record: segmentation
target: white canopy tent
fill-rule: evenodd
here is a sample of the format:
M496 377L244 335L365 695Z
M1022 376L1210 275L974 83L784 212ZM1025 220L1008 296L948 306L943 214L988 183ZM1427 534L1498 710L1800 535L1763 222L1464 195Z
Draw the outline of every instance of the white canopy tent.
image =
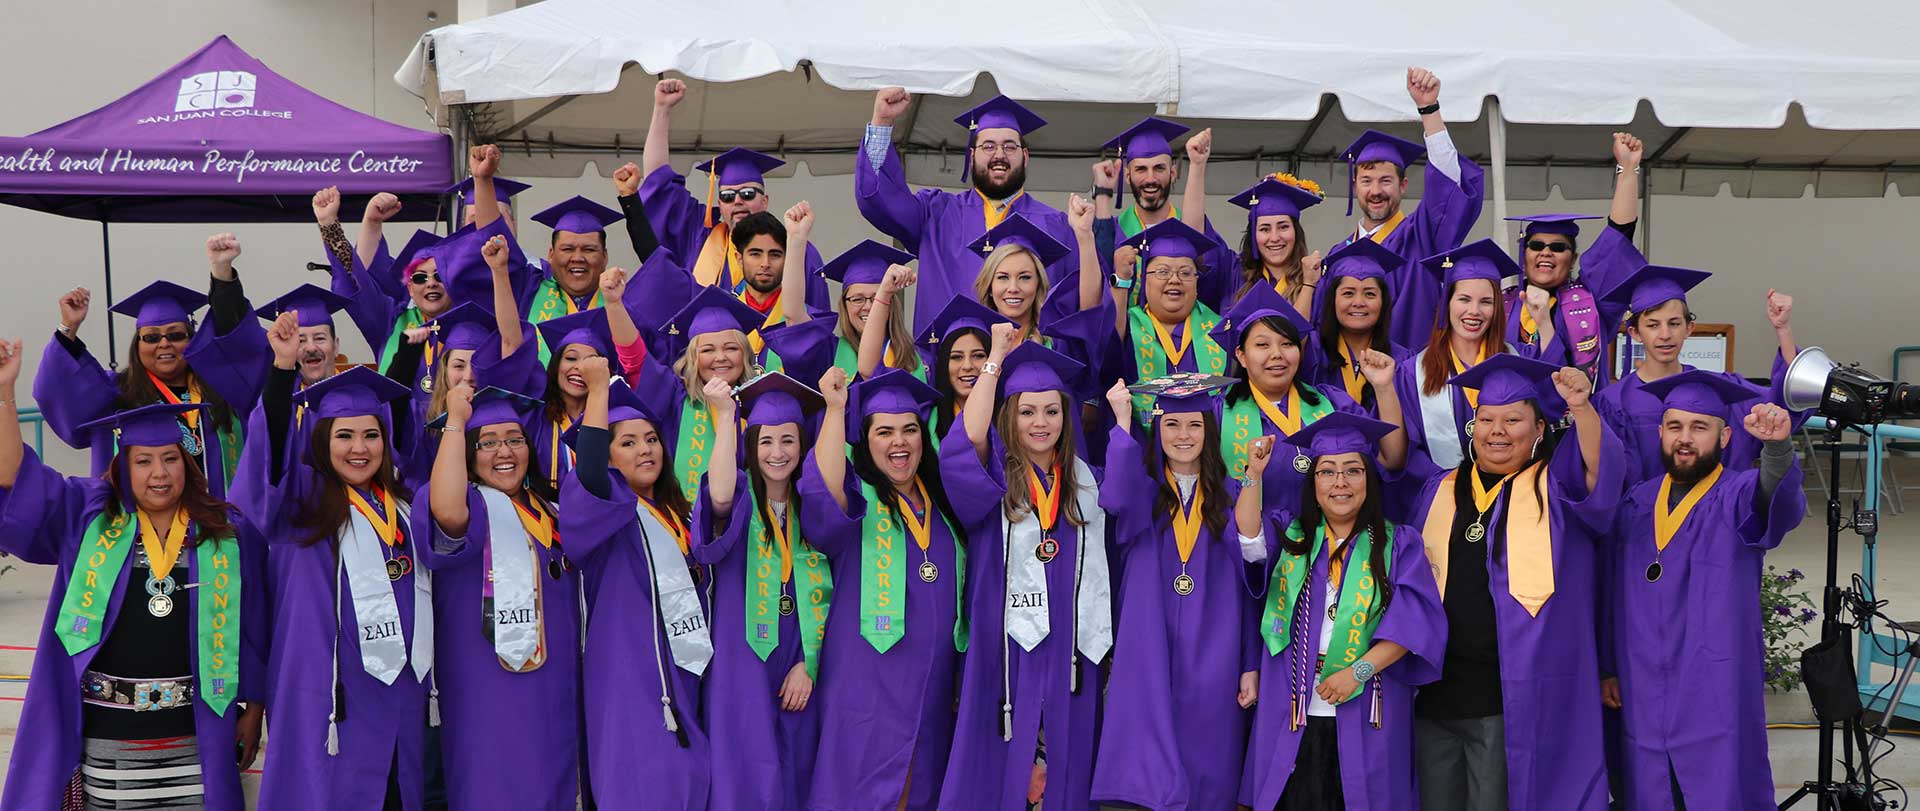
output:
M509 12L428 32L395 77L427 102L441 124L509 148L509 172L532 176L577 176L594 155L638 153L646 131L653 73L687 77L692 89L674 115L675 164L738 145L805 162L813 175L849 172L875 88L899 83L919 95L894 135L916 184L959 186L964 130L950 119L999 91L1021 100L1053 122L1030 138L1034 189L1084 188L1087 162L1108 138L1144 115L1157 113L1215 130L1214 159L1223 178L1287 168L1344 196L1344 171L1330 160L1368 125L1416 138L1418 125L1403 86L1406 65L1428 66L1443 78L1442 103L1459 148L1491 166L1496 209L1508 199L1605 197L1613 179L1606 133L1628 128L1649 143L1648 185L1665 194L1801 197L1810 184L1820 196L1880 197L1889 186L1920 195L1920 61L1906 56L1920 35L1920 10L1901 0L1860 0L1843 11L1785 0L1634 0L1541 6L1506 0L1382 0L1366 5L1221 0L1147 4L1131 0L1037 0L1000 4L945 4L858 0L803 4L740 0L547 0Z

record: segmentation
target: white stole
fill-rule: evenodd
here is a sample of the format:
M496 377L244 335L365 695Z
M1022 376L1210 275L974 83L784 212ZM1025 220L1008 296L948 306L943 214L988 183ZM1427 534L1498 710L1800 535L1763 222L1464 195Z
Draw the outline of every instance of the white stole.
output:
M499 490L483 485L477 485L486 509L490 529L488 539L491 568L485 575L490 578L493 592L492 618L494 651L508 670L519 672L538 651L542 634L538 602L539 598L533 541L528 535L510 498Z
M1414 369L1415 391L1418 397L1423 428L1425 433L1427 454L1439 469L1457 468L1465 458L1460 439L1461 422L1454 408L1454 385L1443 384L1437 393L1427 394L1425 389L1423 360L1427 350L1422 350L1409 361Z
M1075 641L1077 649L1091 661L1099 664L1111 648L1113 637L1111 582L1106 552L1105 513L1098 504L1098 487L1090 467L1077 457L1074 461L1074 478L1078 487L1074 500L1086 524L1080 528L1076 557L1078 568L1075 575ZM1017 522L1003 521L1008 583L1005 597L1004 622L1007 634L1029 652L1050 634L1046 565L1033 553L1044 537L1036 513L1031 511ZM1056 534L1073 531L1063 508L1056 525Z
M387 577L382 541L366 517L357 510L349 510L349 519L338 533L338 569L345 572L356 619L356 637L359 641L362 668L384 684L391 685L410 660L416 680L424 681L433 665L434 643L431 573L423 566L416 565L413 572L414 604L414 633L410 655L400 621L393 581ZM395 504L397 526L407 527L408 511L404 505Z
M714 651L708 624L702 609L699 592L693 581L682 552L670 531L660 523L645 503L639 503L636 510L644 541L643 551L654 587L654 597L662 627L665 632L674 662L681 668L696 675L703 675ZM743 500L735 508L748 509L752 506Z

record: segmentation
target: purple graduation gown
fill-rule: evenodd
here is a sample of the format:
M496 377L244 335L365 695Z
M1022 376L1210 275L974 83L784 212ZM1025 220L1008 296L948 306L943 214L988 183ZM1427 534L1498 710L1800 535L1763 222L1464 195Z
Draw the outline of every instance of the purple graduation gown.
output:
M1003 500L1008 488L1000 463L1006 453L997 434L990 434L989 464L973 452L963 421L956 421L944 442L940 476L968 537L969 645L960 686L959 712L947 772L949 779L939 798L941 810L982 809L1024 811L1037 744L1044 733L1047 769L1043 808L1049 811L1088 810L1101 694L1100 665L1074 649L1075 579L1083 542L1106 543L1106 539L1086 539L1066 521L1067 496L1064 492L1055 536L1061 551L1045 568L1051 632L1029 652L1005 635L1003 610L1009 571L1003 531ZM1010 743L1001 734L1003 684L1010 684L1013 734ZM1078 689L1070 691L1070 667L1078 670ZM1081 487L1098 487L1096 482L1079 482ZM1011 554L1032 554L1032 550L1015 550Z
M477 485L466 485L469 526L463 538L448 537L432 518L427 493L418 494L411 516L411 537L422 541L418 551L434 574L435 668L443 727L440 739L450 807L573 811L577 800L581 615L579 609L580 574L577 569L556 580L548 576L544 566L535 566L534 576L540 580L546 664L528 673L508 672L484 634L482 545L490 538L489 516Z
M978 191L971 188L958 193L929 188L913 191L908 185L898 152L889 144L884 165L873 167L863 148L856 157L855 190L858 209L871 226L896 240L918 259L919 279L915 286L913 334L923 333L946 301L963 296L971 296L983 259L967 247L986 232L985 203ZM1028 190L1010 205L1008 213L1021 215L1068 247L1066 255L1046 269L1051 285L1073 284L1079 266L1077 242L1064 213L1041 202ZM1049 310L1049 315L1066 315L1065 311Z
M1309 335L1303 348L1302 379L1322 390L1334 390L1343 393L1347 392L1340 362L1330 362L1325 353L1317 330ZM1364 389L1364 399L1358 402L1363 414L1376 419L1380 418L1377 399L1370 386ZM1388 353L1396 363L1396 376L1401 368L1406 365L1416 352L1394 343ZM1401 401L1403 417L1408 413L1408 400L1403 397Z
M1126 709L1105 714L1090 796L1097 802L1176 811L1232 808L1239 795L1250 713L1238 705L1239 676L1257 668L1259 604L1249 595L1232 515L1232 501L1240 492L1237 480L1226 480L1225 526L1218 531L1203 527L1185 569L1197 584L1192 594L1182 597L1171 589L1182 569L1169 515L1155 509L1161 477L1149 475L1142 462L1140 447L1124 429L1111 431L1105 480L1101 483L1101 505L1112 517L1114 543L1124 557L1113 664L1105 698L1108 707Z
M7 811L37 811L60 808L70 782L83 759L81 676L110 635L128 592L141 588L130 576L134 554L129 552L105 610L100 643L70 656L56 632L56 622L89 524L103 509L112 492L101 479L60 476L27 447L13 488L0 490L0 550L27 563L57 566L33 662L0 806ZM265 698L267 608L252 585L265 583L264 548L255 530L239 514L229 514L236 532L242 577L239 658L239 696L222 717L197 697L192 704L205 807L211 811L241 811L245 806L233 747L242 703ZM189 589L179 608L186 611L189 640L198 640L199 589ZM186 568L182 582L198 582L196 554L188 549L176 565ZM197 669L200 652L196 643L189 654Z
M1614 587L1618 588L1617 637L1634 640L1617 651L1621 683L1627 804L1638 809L1670 809L1670 773L1677 778L1689 809L1774 809L1774 785L1769 766L1762 678L1765 644L1755 603L1764 558L1807 514L1801 469L1796 461L1765 504L1757 504L1759 471L1729 469L1697 504L1660 558L1663 576L1650 584L1644 574L1655 558L1654 519L1662 479L1650 479L1631 488L1616 515Z
M1645 383L1637 372L1631 372L1595 393L1592 402L1611 431L1623 442L1628 463L1626 481L1631 485L1664 475L1659 426L1666 407L1658 398L1644 392ZM1730 471L1752 469L1760 449L1760 443L1736 423L1729 423L1733 434L1723 453L1723 462ZM1780 355L1775 353L1770 374L1773 382L1767 397L1750 399L1733 407L1734 414L1743 419L1753 406L1762 402L1785 406L1782 387L1787 365ZM1793 416L1795 431L1809 414L1797 411ZM1719 373L1729 380L1745 383L1745 378L1732 373ZM1683 364L1682 371L1693 371L1694 367Z
M696 264L712 229L706 223L706 202L687 188L686 178L664 163L644 178L638 191L649 225L661 244L690 269ZM806 298L810 307L832 309L836 303L830 296L825 278L818 272L824 263L816 247L809 243L805 260L807 279Z
M778 693L792 667L803 663L799 611L805 610L805 594L796 588L801 572L781 590L799 606L794 614L779 617L778 644L764 661L747 643L746 598L750 555L749 516L755 507L750 501L745 471L737 474L736 499L728 518L714 514L704 476L693 524L693 559L714 569L710 625L715 653L706 675L705 727L711 742L713 782L708 808L712 811L801 811L806 808L820 732L819 694L815 693L801 712L788 712L780 707Z
M587 625L585 665L582 674L586 699L586 738L593 791L602 808L645 799L646 808L696 810L708 808L710 784L708 739L699 712L702 678L675 665L653 601L653 587L638 517L639 501L620 474L612 471L610 498L601 499L581 485L577 476L568 476L561 495L560 526L568 553L584 578L590 615L606 618ZM685 746L666 728L660 700L660 667L667 673ZM712 583L704 575L697 582L704 600ZM665 561L661 565L688 565L689 561ZM572 808L570 794L564 807Z
M1572 809L1596 811L1607 807L1608 793L1601 734L1600 672L1596 636L1597 554L1621 497L1624 462L1618 442L1603 423L1596 487L1586 488L1577 428L1570 428L1554 451L1541 484L1555 494L1548 501L1555 590L1535 617L1510 595L1505 563L1507 498L1503 496L1487 516L1488 572L1496 619L1508 768L1508 804L1517 811ZM1421 528L1436 498L1454 499L1454 493L1440 491L1445 471L1427 479L1406 523Z
M1408 437L1408 461L1403 473L1391 488L1407 498L1395 499L1403 504L1431 477L1449 470L1434 462L1429 451L1429 438L1421 402L1421 365L1424 349L1398 364L1395 372L1394 385L1402 407L1403 425ZM1451 404L1451 421L1454 426L1454 436L1463 453L1467 453L1471 442L1464 429L1465 424L1473 419L1474 413L1461 388L1449 385L1443 394ZM1390 508L1390 516L1399 514L1397 510ZM1597 395L1594 399L1597 409L1599 399Z
M1403 346L1424 346L1438 316L1443 284L1420 264L1421 259L1460 246L1480 216L1485 194L1482 168L1463 153L1458 155L1459 182L1455 182L1429 161L1424 170L1422 195L1417 205L1380 244L1407 262L1388 276L1392 294L1391 342ZM1353 228L1336 244L1329 246L1329 252L1353 241L1358 230ZM1323 290L1316 286L1313 313L1321 312Z
M906 808L915 811L933 808L941 791L954 731L955 682L961 659L955 648L956 603L954 541L944 521L931 520L928 555L942 573L935 583L925 583L909 569L906 585L905 636L883 655L860 634L861 542L866 505L850 463L844 484L847 510L838 509L809 452L801 478L802 534L831 561L835 587L830 612L826 635L813 702L819 704L821 734L808 809L812 811L871 811L897 808L907 788Z
M265 776L259 793L261 808L296 809L378 808L385 799L389 773L396 770L403 808L413 810L425 808L426 740L430 686L414 677L411 661L389 686L363 670L351 590L346 573L338 568L334 541L327 539L308 545L301 543L308 532L287 519L269 537L274 599L268 726L272 744L266 748ZM276 485L264 478L270 462L263 419L256 414L260 439L243 452L241 469L260 472L261 480L248 479L248 488L262 488L247 500L269 515L292 516L297 504L310 503L322 480L305 464L289 465ZM415 590L410 576L394 583L393 592L409 653L414 637ZM328 755L325 744L332 703L336 638L339 684L344 692L343 719L337 724L338 754ZM419 565L425 537L410 527L406 542ZM415 509L427 510L423 497ZM336 621L335 596L341 601Z
M1393 811L1418 807L1412 702L1418 687L1439 678L1446 646L1447 618L1418 529L1410 525L1393 525L1393 546L1387 579L1392 593L1373 635L1373 642L1392 641L1409 650L1399 661L1380 671L1372 682L1335 710L1341 785L1347 811ZM1265 643L1255 630L1260 652L1260 691L1239 802L1257 808L1275 808L1295 768L1305 728L1290 730L1292 699L1292 688L1293 644L1307 644L1315 656L1327 608L1323 601L1329 563L1328 550L1323 543L1310 569L1297 611L1307 612L1306 638L1289 642L1278 655L1266 655ZM1264 601L1292 514L1271 512L1264 526L1268 560L1245 567L1255 593ZM1372 703L1378 697L1381 723L1376 728L1370 721ZM1302 691L1300 702L1309 702L1312 696Z
M1578 281L1594 296L1600 326L1599 335L1603 344L1610 346L1615 330L1627 313L1625 303L1606 300L1603 296L1648 262L1629 237L1609 223L1603 227L1591 246L1580 256ZM1523 298L1506 312L1505 339L1522 355L1561 366L1570 365L1572 357L1565 318L1558 303L1552 309L1555 337L1543 347L1536 347L1520 341L1521 322L1519 310L1525 307ZM1602 382L1612 379L1611 351L1602 353Z
M1262 505L1265 510L1279 509L1290 513L1298 513L1300 498L1307 481L1307 474L1297 472L1293 466L1293 459L1297 452L1305 452L1287 442L1280 429L1263 411L1259 411L1259 431L1256 436L1274 435L1277 439L1274 449L1275 457L1262 475L1263 495ZM1331 402L1332 410L1360 414L1366 412L1346 394L1342 386L1314 386L1314 390ZM1283 409L1287 405L1282 402L1275 405Z

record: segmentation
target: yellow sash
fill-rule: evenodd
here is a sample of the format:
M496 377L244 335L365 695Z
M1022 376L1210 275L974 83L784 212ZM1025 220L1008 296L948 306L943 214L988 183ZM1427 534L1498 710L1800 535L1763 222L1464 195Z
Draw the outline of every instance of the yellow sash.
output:
M991 230L1002 222L1010 213L1014 203L1024 195L1024 189L1000 202L993 201L982 194L984 219L986 229Z
M1504 519L1509 594L1527 610L1530 616L1536 616L1555 591L1550 509L1540 509L1540 503L1550 503L1553 497L1550 486L1541 494L1530 466L1511 477L1511 488ZM1424 546L1440 592L1444 599L1447 582L1452 531L1456 510L1455 486L1460 469L1448 473L1437 488L1422 529ZM1490 528L1489 544L1493 534Z
M1479 390L1472 388L1463 388L1462 390L1465 398L1471 408L1477 409L1477 403ZM1464 373L1469 368L1463 364L1450 348L1449 355L1456 375ZM1478 355L1475 362L1475 366L1486 359L1486 344L1482 343L1479 348Z
M1336 338L1339 352L1344 361L1341 370L1342 378L1345 389L1351 398L1357 402L1362 402L1365 388L1368 384L1363 374L1357 371L1355 362L1344 338Z
M1692 511L1719 479L1724 468L1717 465L1713 472L1696 484L1676 508L1669 510L1671 489L1673 481L1671 474L1664 477L1658 493L1658 499L1654 507L1655 542L1657 550L1664 551Z
M694 279L700 284L707 286L721 286L731 292L740 281L738 271L739 259L731 243L730 230L725 224L715 224L710 230L697 258L693 270Z

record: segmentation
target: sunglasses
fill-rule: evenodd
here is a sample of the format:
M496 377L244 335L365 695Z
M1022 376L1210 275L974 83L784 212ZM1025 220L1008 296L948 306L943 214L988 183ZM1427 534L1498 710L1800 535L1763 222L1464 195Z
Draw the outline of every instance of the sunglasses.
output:
M717 192L716 196L719 201L725 203L733 203L736 199L742 202L750 202L764 195L764 190L752 187L737 189L725 189Z
M1556 253L1568 252L1571 248L1571 243L1564 241L1557 241L1549 242L1538 240L1531 240L1526 243L1526 248L1538 252L1542 251Z
M437 274L427 272L417 271L411 274L410 279L411 283L416 286L423 285L438 279Z
M163 333L159 332L141 333L138 337L141 342L147 344L157 344L164 340L174 343L184 343L190 338L190 334L185 331L177 330Z

